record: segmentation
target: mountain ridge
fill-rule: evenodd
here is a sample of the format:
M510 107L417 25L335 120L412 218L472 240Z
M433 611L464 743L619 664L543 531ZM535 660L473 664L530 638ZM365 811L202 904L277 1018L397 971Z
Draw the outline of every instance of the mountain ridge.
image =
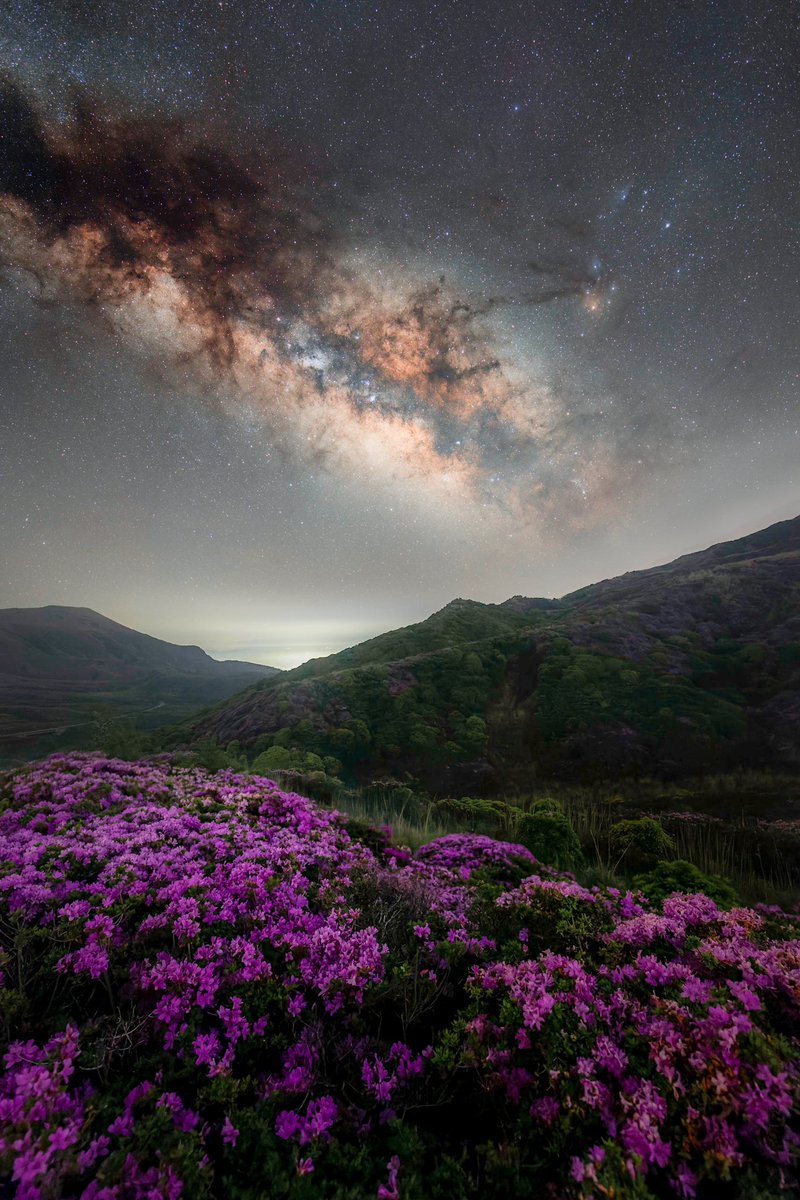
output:
M86 606L45 605L33 607L11 607L0 610L0 659L6 667L14 660L9 657L14 635L21 640L33 638L40 629L49 635L58 631L57 626L71 624L72 628L65 631L73 634L81 627L84 632L117 634L127 638L133 635L141 647L147 646L183 660L183 669L214 669L214 664L227 669L232 666L244 672L271 673L277 668L236 660L216 660L195 644L178 644L135 630ZM66 645L59 647L53 644L52 650L66 652Z
M196 645L179 646L129 628L85 606L46 605L35 608L9 608L0 610L0 743L42 752L52 745L23 741L30 735L88 726L98 709L113 718L148 713L145 723L148 728L189 717L191 713L238 692L250 682L277 673L275 668L233 660L218 662Z
M800 764L800 517L653 567L587 585L559 599L515 597L496 605L457 598L422 622L377 637L256 684L223 704L189 728L190 737L210 737L256 747L276 744L336 755L361 781L384 774L412 775L436 790L460 791L522 780L537 772L573 775L648 769L675 774L773 762L789 769Z

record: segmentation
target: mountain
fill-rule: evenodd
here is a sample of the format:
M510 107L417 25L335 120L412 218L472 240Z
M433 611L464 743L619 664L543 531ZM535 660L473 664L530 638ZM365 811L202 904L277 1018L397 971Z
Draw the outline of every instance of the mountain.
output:
M535 777L595 779L646 773L668 778L746 767L800 768L800 517L651 569L633 572L583 588L555 601L517 596L495 606L458 598L424 621L257 683L192 724L189 737L234 740L259 751L275 744L338 757L349 775L361 780L412 775L434 791L461 794L528 783Z
M251 682L277 674L274 668L243 662L217 662L197 646L180 646L134 631L87 608L48 606L40 608L0 610L0 744L5 752L31 752L30 738L38 738L43 731L83 728L91 724L93 711L99 708L112 715L135 715L140 726L147 727L183 719L203 705L213 704L237 692Z

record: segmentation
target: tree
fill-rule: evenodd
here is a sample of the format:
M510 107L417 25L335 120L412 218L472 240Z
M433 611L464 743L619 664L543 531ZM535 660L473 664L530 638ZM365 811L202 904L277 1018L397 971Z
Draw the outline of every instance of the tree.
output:
M257 756L252 765L251 769L254 774L269 776L272 772L290 769L295 765L298 757L297 753L282 746L273 746Z
M419 753L425 753L435 750L438 746L438 739L436 731L430 725L415 724L412 728L409 739L409 743L412 749Z
M477 715L472 715L464 721L463 742L466 750L471 753L482 754L485 750L488 739L486 724L483 718Z
M112 717L109 713L98 710L93 713L92 733L95 746L109 757L132 761L142 756L147 750L148 737L140 732L135 730L129 722Z
M199 765L208 771L213 772L220 770L229 765L227 753L214 738L208 737L200 740L193 747Z

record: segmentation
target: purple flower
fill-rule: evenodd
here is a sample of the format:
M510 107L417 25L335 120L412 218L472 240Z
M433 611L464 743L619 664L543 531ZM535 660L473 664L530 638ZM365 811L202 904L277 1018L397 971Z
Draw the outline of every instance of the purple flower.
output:
M227 1114L223 1123L221 1133L223 1142L227 1145L235 1146L239 1136L239 1130L233 1126Z
M131 1016L116 1028L89 1010L83 1059L76 1025L46 1042L12 1041L0 1077L0 1166L24 1200L46 1188L88 1200L180 1196L183 1183L167 1159L193 1153L193 1170L211 1171L210 1151L237 1144L238 1130L209 1097L253 1089L255 1105L272 1114L285 1161L302 1176L315 1169L304 1148L386 1136L407 1111L449 1097L488 1096L486 1137L498 1137L523 1113L538 1127L543 1172L585 1196L617 1184L620 1171L641 1186L690 1198L741 1166L789 1173L799 1148L794 1130L799 1094L800 942L785 914L741 908L722 913L708 897L672 895L658 912L639 894L582 885L539 864L525 848L468 833L434 840L412 857L373 852L346 833L341 817L259 778L172 767L169 761L126 763L90 755L61 755L6 778L0 812L0 914L9 926L40 926L62 955L50 982L68 997L70 976L81 994ZM109 1109L108 1095L91 1096L99 1030L129 1090L119 1110ZM574 1137L572 1165L553 1159L551 1126L569 1121ZM377 1191L382 1200L398 1198L400 1161L392 1157ZM477 879L488 868L498 890L490 926ZM160 1111L165 1145L151 1148L137 1134Z
M398 1182L398 1178L401 1162L398 1156L394 1155L387 1164L387 1183L379 1185L377 1193L378 1200L399 1200Z

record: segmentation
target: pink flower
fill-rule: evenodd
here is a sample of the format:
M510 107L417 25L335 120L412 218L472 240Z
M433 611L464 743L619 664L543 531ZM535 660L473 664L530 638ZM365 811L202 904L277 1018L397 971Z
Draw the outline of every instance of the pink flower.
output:
M378 1200L399 1200L399 1194L397 1182L399 1172L401 1164L400 1158L395 1154L387 1164L387 1183L379 1185L377 1193Z

